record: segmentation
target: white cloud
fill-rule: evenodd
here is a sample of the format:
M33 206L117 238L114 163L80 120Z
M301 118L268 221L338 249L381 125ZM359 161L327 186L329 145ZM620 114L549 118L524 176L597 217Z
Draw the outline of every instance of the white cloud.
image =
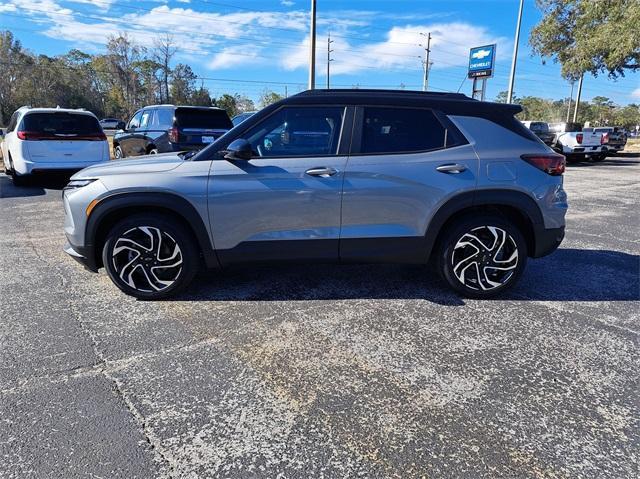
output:
M294 5L295 3L294 1L290 0L281 0L280 4L281 3L284 7L285 6L289 7Z
M459 22L415 26L394 27L387 33L386 41L355 44L351 44L347 38L334 37L333 51L332 74L352 74L362 72L380 70L420 70L425 47L419 46L427 40L421 33L432 32L431 51L431 59L434 70L468 65L469 47L499 42L503 54L509 50L507 39L493 36L486 28ZM292 52L284 56L281 62L283 68L290 70L308 67L309 37L306 37ZM500 59L501 52L499 48L498 54Z
M93 5L99 9L103 11L107 11L115 0L67 0L74 3L84 4L88 4Z
M640 87L632 91L631 96L634 98L640 98Z
M221 52L214 55L213 59L208 63L207 67L211 69L227 69L248 63L254 64L258 61L260 61L260 52L257 48L248 49L242 46L227 47Z

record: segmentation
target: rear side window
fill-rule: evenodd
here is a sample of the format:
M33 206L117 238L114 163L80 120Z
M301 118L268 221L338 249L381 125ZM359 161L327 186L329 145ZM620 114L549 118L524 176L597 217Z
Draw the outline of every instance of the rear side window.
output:
M364 112L362 130L361 153L366 154L399 153L417 152L445 148L445 141L447 146L452 146L454 140L445 133L445 128L431 110L414 108L370 107L365 107Z
M7 130L7 132L11 132L14 131L17 125L17 119L19 115L18 112L15 112L12 116L9 123Z
M101 134L102 130L97 119L91 115L70 113L66 112L56 112L46 113L32 113L25 115L22 121L21 129L29 132L56 135L90 135Z
M176 109L175 115L177 126L183 129L231 129L233 125L225 110L207 109L198 109L186 108L184 109Z
M144 128L150 125L151 123L151 118L153 114L153 110L145 110L142 114L142 116L140 122L140 128Z
M174 116L173 113L173 109L163 108L158 108L156 112L153 125L163 129L167 129L173 127L173 120Z

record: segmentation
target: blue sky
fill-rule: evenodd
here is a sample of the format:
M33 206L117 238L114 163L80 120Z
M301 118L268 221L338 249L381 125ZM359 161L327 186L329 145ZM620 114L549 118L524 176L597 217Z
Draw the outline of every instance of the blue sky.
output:
M102 51L109 35L126 32L139 43L152 48L155 39L167 32L172 33L179 50L173 62L188 62L214 95L237 92L256 99L266 87L275 91L293 93L305 88L307 80L308 28L309 0L0 0L0 28L11 30L24 46L37 53L57 55L76 47L94 53ZM498 59L495 77L489 80L486 99L493 99L499 91L506 90L519 0L452 0L446 1L414 0L354 1L318 0L317 84L324 87L326 81L326 42L329 31L334 41L332 45L331 84L336 87L371 87L420 89L422 84L423 33L432 32L432 43L430 88L437 91L461 91L470 95L471 82L465 79L469 47L497 42ZM548 98L568 97L571 86L560 77L560 66L531 56L528 41L529 31L542 17L533 0L525 0L515 92L517 96L533 95ZM583 100L602 94L620 105L640 101L640 74L629 73L625 78L613 82L604 75L584 78Z

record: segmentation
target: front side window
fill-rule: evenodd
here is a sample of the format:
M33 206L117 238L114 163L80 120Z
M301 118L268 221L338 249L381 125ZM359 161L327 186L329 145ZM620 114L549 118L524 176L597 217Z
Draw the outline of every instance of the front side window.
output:
M142 111L138 111L132 118L129 123L128 128L131 129L135 129L140 127L140 123L142 115Z
M284 107L255 126L243 135L250 143L255 155L262 157L324 156L337 154L341 128L344 115L344 107Z
M409 108L374 107L365 107L364 111L361 152L365 154L400 153L417 152L438 149L452 145L453 138L448 138L445 134L445 129L432 111L427 109Z

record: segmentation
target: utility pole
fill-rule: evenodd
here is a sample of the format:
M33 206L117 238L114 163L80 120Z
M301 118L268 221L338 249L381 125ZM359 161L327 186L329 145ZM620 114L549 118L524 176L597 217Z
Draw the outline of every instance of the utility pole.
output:
M431 35L430 31L427 35L427 44L425 48L424 72L423 85L423 91L427 91L428 87L430 64L429 57L430 59L430 49ZM420 34L424 36L423 32ZM423 46L425 45L420 45Z
M570 118L571 104L573 98L573 94L574 86L575 82L573 80L571 83L571 90L568 107L567 110L567 115L566 122L568 123Z
M330 32L328 33L327 44L327 75L326 82L327 89L330 89L330 62L334 60L331 57L331 53L334 51L331 49L331 45L333 42L330 36Z
M512 61L509 84L507 99L507 103L512 103L515 77L517 58L520 33L522 17L523 10L524 0L520 0L519 10L515 35L514 42L514 47Z
M288 86L285 84L284 88L285 92L285 98L288 98Z
M315 70L316 36L316 0L311 0L311 14L310 37L309 67L309 74L308 89L311 90L315 89Z
M578 85L578 90L577 95L574 112L573 121L574 123L577 122L577 118L582 89L584 72L580 77Z

